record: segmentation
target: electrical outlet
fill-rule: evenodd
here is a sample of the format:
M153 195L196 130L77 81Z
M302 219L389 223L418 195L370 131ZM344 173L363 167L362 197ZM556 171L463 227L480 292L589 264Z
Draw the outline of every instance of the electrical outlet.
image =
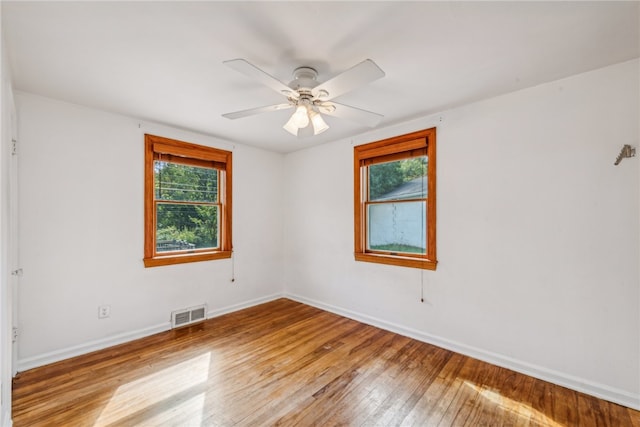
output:
M110 317L110 305L103 305L98 307L98 318L101 319Z

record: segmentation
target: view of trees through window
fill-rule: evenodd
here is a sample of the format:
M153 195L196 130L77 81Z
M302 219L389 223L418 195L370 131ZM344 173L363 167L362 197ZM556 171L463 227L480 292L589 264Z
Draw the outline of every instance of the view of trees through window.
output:
M421 156L402 160L376 164L369 166L369 200L375 200L396 188L403 183L408 182L420 177L426 176L427 166L427 156Z
M219 173L218 169L191 166L161 161L154 161L154 186L156 205L156 251L163 252L209 248L217 248L219 231L218 221L219 213L219 198L218 189Z

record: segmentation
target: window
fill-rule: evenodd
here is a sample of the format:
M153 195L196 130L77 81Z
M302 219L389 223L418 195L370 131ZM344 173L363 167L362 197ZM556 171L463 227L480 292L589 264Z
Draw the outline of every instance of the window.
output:
M433 270L436 270L436 132L434 128L354 147L355 260L380 263Z
M145 267L227 258L231 257L232 156L231 152L184 142L146 134L145 139L145 236L144 259Z

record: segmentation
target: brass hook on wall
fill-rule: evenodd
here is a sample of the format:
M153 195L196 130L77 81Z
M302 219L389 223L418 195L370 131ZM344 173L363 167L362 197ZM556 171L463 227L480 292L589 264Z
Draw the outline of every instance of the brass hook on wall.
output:
M615 161L614 165L618 165L621 161L623 158L627 158L634 157L636 152L635 148L627 144L625 144L621 150Z

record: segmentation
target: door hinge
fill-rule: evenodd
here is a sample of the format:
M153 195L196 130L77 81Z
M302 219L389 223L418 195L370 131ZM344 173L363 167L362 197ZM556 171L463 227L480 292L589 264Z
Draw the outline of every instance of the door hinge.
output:
M11 271L11 275L19 277L22 277L23 275L23 270L22 268L18 268L18 269Z
M12 330L12 342L16 342L18 338L18 327L13 327Z
M12 139L11 142L11 155L17 155L17 141L16 139Z

